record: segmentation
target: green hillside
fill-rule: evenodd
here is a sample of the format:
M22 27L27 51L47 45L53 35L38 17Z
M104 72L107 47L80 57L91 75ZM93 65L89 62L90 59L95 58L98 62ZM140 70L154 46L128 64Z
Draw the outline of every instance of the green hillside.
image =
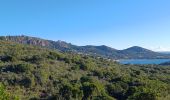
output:
M0 100L170 100L170 66L148 65L121 65L113 61L101 58L96 58L94 57L71 53L62 53L58 51L28 45L24 45L11 42L4 41L0 41Z
M137 46L131 47L127 49L121 50L117 50L113 48L104 45L98 46L94 46L90 45L84 46L77 46L70 43L69 43L62 41L55 41L47 40L39 38L26 36L0 36L0 40L10 41L15 42L22 44L34 45L35 46L46 47L46 48L58 50L64 52L72 52L80 54L91 55L97 57L101 57L113 59L163 59L170 58L170 54L166 54L160 53L145 49L146 48L139 47Z

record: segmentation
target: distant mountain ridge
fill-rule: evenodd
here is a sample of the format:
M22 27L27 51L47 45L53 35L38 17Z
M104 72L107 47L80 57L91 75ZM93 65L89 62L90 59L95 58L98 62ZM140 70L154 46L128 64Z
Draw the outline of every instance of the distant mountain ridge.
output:
M44 47L52 49L55 49L64 52L72 52L79 53L96 56L103 57L111 59L159 59L170 58L170 55L168 54L164 54L156 52L140 47L136 46L132 47L122 50L118 50L104 45L98 46L86 45L88 46L77 46L70 43L69 43L62 41L57 41L47 40L35 37L23 36L0 36L0 40L3 40L10 41L18 43L31 45Z

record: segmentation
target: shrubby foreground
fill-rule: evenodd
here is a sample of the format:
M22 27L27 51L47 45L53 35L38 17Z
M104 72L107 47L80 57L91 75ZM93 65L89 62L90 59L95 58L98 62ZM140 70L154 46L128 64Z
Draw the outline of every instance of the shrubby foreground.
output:
M121 65L113 61L106 59L98 57L99 58L79 54L69 53L60 52L44 48L37 47L33 46L23 45L11 42L0 41L0 83L1 81L0 90L0 99L5 100L38 100L42 99L49 100L117 100L170 100L170 66L146 65Z

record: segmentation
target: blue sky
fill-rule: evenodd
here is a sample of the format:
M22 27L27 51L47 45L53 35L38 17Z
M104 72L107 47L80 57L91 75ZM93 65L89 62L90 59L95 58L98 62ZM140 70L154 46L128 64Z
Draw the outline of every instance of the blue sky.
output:
M0 35L26 35L39 37L47 39L58 40L63 40L78 45L107 45L119 49L123 49L132 46L140 46L151 49L156 50L170 50L170 0L0 0Z

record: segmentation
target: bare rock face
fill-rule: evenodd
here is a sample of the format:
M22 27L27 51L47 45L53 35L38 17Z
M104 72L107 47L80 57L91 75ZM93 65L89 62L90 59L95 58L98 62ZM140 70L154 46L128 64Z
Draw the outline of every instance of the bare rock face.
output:
M1 37L2 40L10 41L19 43L24 44L32 45L46 47L50 46L50 43L46 40L41 39L33 37L23 36L4 36L6 37Z

